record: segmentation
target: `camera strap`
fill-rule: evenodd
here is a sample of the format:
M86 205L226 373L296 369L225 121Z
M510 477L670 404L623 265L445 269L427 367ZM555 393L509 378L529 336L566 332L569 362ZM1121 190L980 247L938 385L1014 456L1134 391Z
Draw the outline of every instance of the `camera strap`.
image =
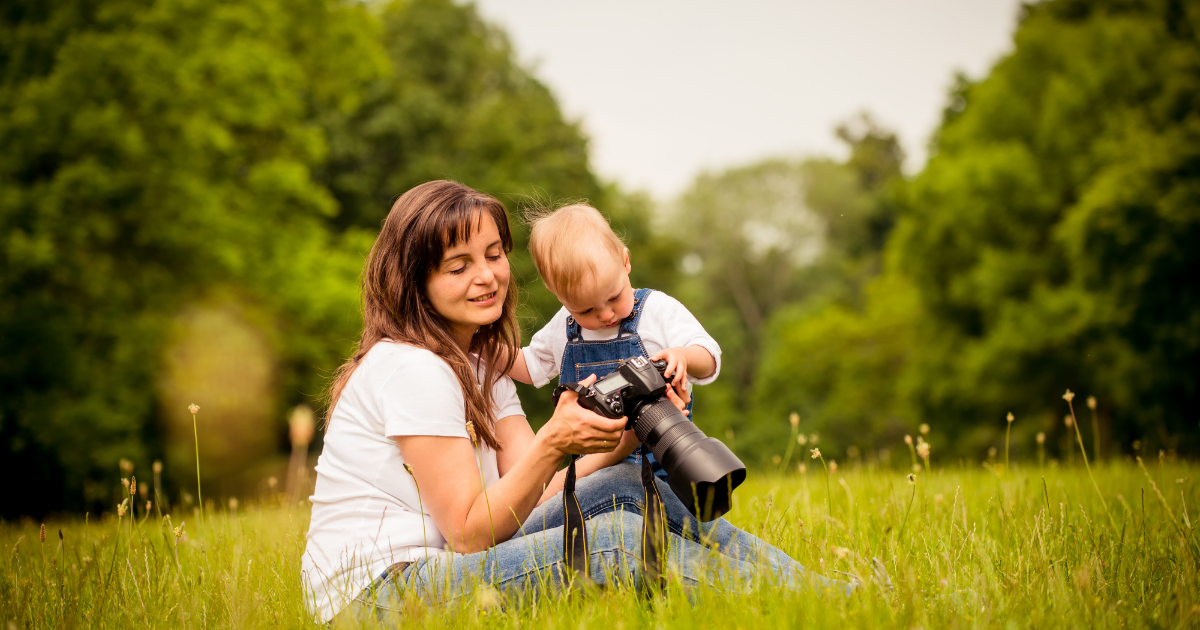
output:
M656 478L649 460L643 456L641 460L641 480L645 495L642 538L642 585L644 590L651 591L655 588L665 587L666 579L663 572L667 544L666 535L667 529L664 503L655 482Z
M572 456L567 471L564 483L563 499L564 509L564 547L563 556L568 569L574 572L577 578L584 580L590 580L588 545L584 519L581 508L575 493L576 475L575 462L578 456Z

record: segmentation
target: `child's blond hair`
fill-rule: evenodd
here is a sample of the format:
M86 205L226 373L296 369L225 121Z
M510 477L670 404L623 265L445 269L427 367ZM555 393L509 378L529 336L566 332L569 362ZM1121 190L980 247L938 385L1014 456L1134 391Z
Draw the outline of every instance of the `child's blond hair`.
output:
M535 265L547 288L555 295L573 302L584 303L587 298L585 294L594 279L598 254L608 254L614 256L619 264L623 264L625 245L598 210L585 204L571 204L553 211L535 211L526 216L530 226L529 249Z

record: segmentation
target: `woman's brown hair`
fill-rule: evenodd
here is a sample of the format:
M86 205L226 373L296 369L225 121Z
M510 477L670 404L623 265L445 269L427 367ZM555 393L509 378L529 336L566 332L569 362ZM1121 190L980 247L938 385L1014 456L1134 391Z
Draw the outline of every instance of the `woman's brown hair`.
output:
M506 211L499 200L458 183L438 180L416 186L399 197L393 205L368 256L362 276L362 309L364 324L362 336L352 357L338 369L331 385L326 422L332 417L334 407L356 367L375 344L386 339L430 350L448 363L458 378L465 399L466 420L472 421L480 438L494 450L500 449L495 436L492 385L511 369L515 357L507 349L520 347L520 334L515 315L516 290L510 282L499 320L479 328L467 353L462 350L452 336L448 322L434 310L426 295L427 279L440 263L445 250L469 239L486 212L496 223L506 255L514 249ZM484 382L478 383L476 367L470 354L476 354L484 363Z

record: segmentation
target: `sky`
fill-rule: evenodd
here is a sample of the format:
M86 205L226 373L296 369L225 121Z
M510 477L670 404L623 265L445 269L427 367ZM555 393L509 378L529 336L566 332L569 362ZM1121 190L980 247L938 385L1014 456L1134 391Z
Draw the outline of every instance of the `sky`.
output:
M751 163L765 157L825 155L842 158L847 152L834 135L835 126L865 111L898 134L908 157L905 170L915 173L925 161L925 145L935 127L956 71L978 79L1010 48L1020 3L1016 0L745 0L721 2L699 0L475 0L483 17L507 31L520 61L553 90L569 119L579 121L590 139L592 165L600 176L667 201L684 190L698 173Z

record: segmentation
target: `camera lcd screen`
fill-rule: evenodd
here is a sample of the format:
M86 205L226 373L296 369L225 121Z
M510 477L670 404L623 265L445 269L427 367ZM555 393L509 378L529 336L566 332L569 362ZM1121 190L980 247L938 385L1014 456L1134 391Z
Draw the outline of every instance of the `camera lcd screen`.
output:
M596 391L603 395L607 395L629 384L628 381L618 374L616 374L595 384Z

